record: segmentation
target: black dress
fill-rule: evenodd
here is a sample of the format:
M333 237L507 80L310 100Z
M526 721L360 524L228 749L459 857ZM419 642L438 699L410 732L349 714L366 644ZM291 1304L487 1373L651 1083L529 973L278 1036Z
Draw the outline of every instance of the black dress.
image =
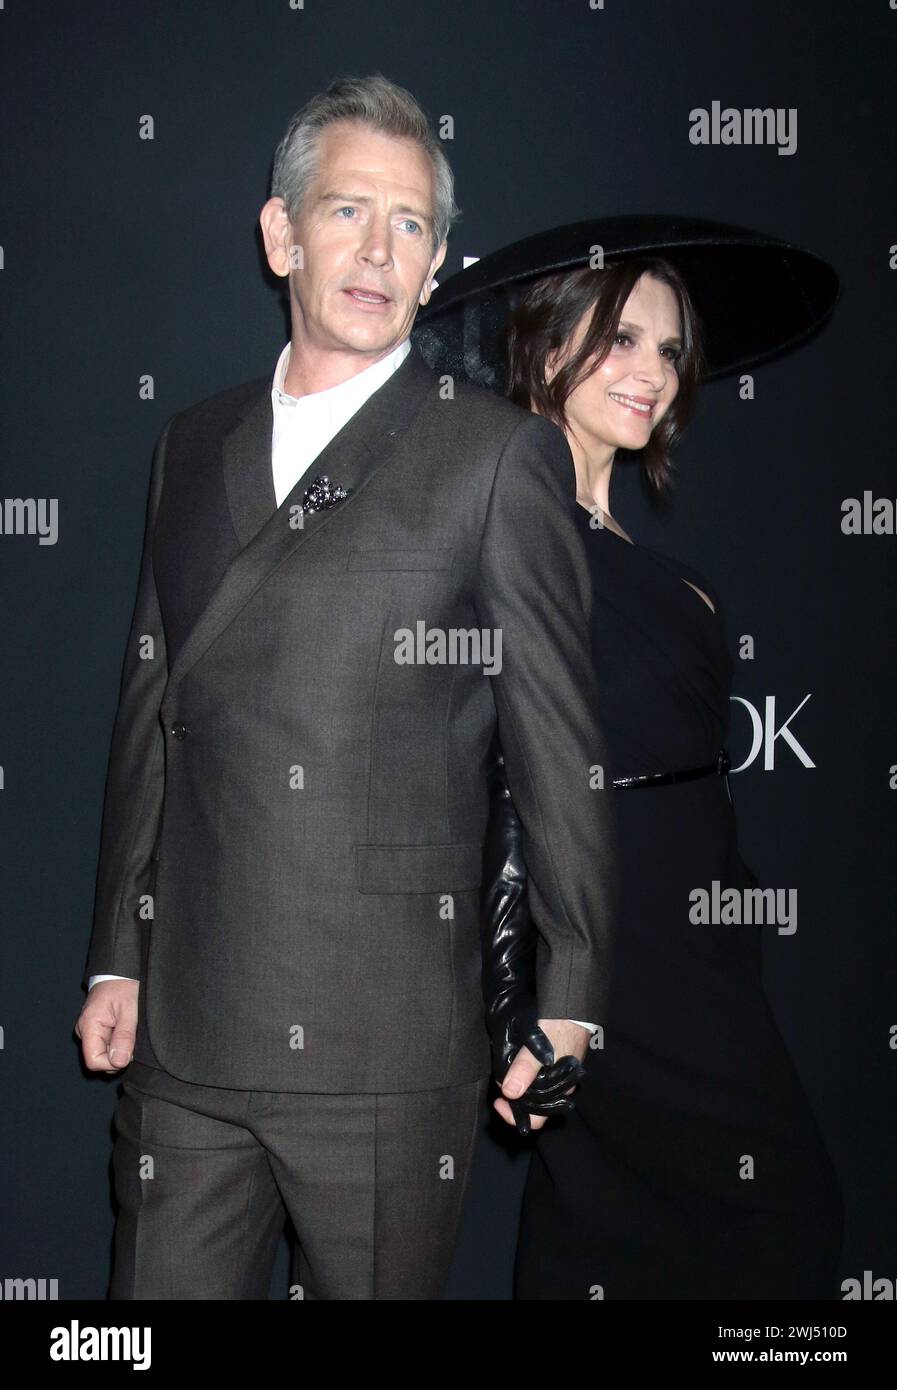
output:
M590 1052L574 1113L549 1123L536 1137L524 1198L516 1271L516 1297L527 1299L834 1299L843 1212L838 1182L762 988L760 935L776 926L691 924L692 890L752 886L757 882L738 855L734 814L724 778L713 775L685 783L612 791L618 821L622 892L612 992L603 1049ZM592 639L611 777L696 767L714 761L726 740L732 670L718 598L701 574L651 549L631 544L608 528L593 528L586 508L576 505L593 577ZM714 601L715 612L683 579L698 585Z

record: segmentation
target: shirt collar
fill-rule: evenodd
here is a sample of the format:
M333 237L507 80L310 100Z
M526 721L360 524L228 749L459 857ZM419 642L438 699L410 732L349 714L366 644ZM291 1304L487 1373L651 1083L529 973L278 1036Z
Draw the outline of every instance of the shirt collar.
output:
M291 342L287 342L279 357L275 370L272 388L272 401L275 407L282 406L295 407L307 402L329 409L353 406L357 408L397 370L411 350L411 340L407 338L389 354L348 379L328 389L297 398L285 392L283 388L290 360Z

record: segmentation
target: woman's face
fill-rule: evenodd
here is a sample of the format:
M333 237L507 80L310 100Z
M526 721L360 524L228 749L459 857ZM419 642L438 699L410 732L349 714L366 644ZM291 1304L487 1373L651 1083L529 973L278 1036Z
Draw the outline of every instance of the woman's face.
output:
M677 297L669 286L649 275L643 275L636 283L625 304L611 352L572 392L566 401L566 423L587 455L597 446L637 450L643 448L675 398L679 386L676 362L681 353L681 328ZM575 351L587 329L592 310L586 311L575 329L569 352Z

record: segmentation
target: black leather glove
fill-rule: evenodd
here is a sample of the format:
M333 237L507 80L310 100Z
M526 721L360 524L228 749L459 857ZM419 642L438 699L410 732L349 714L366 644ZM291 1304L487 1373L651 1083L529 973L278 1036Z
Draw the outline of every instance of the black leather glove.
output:
M551 1041L539 1026L535 980L537 933L529 915L526 867L522 849L522 827L511 799L503 759L496 744L487 774L490 797L490 813L484 849L481 913L483 960L483 989L495 1077L500 1085L520 1047L525 1045L543 1065L523 1097L509 1101L519 1134L530 1134L530 1114L551 1116L575 1107L566 1092L581 1081L586 1071L574 1055L556 1059Z

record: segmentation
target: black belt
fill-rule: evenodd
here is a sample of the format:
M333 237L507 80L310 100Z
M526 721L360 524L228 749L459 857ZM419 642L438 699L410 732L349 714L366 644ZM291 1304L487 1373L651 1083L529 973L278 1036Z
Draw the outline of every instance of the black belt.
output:
M628 788L657 786L687 781L713 774L726 776L730 768L730 761L726 750L721 750L715 762L695 768L675 771L626 777L614 778L612 784L614 788Z

